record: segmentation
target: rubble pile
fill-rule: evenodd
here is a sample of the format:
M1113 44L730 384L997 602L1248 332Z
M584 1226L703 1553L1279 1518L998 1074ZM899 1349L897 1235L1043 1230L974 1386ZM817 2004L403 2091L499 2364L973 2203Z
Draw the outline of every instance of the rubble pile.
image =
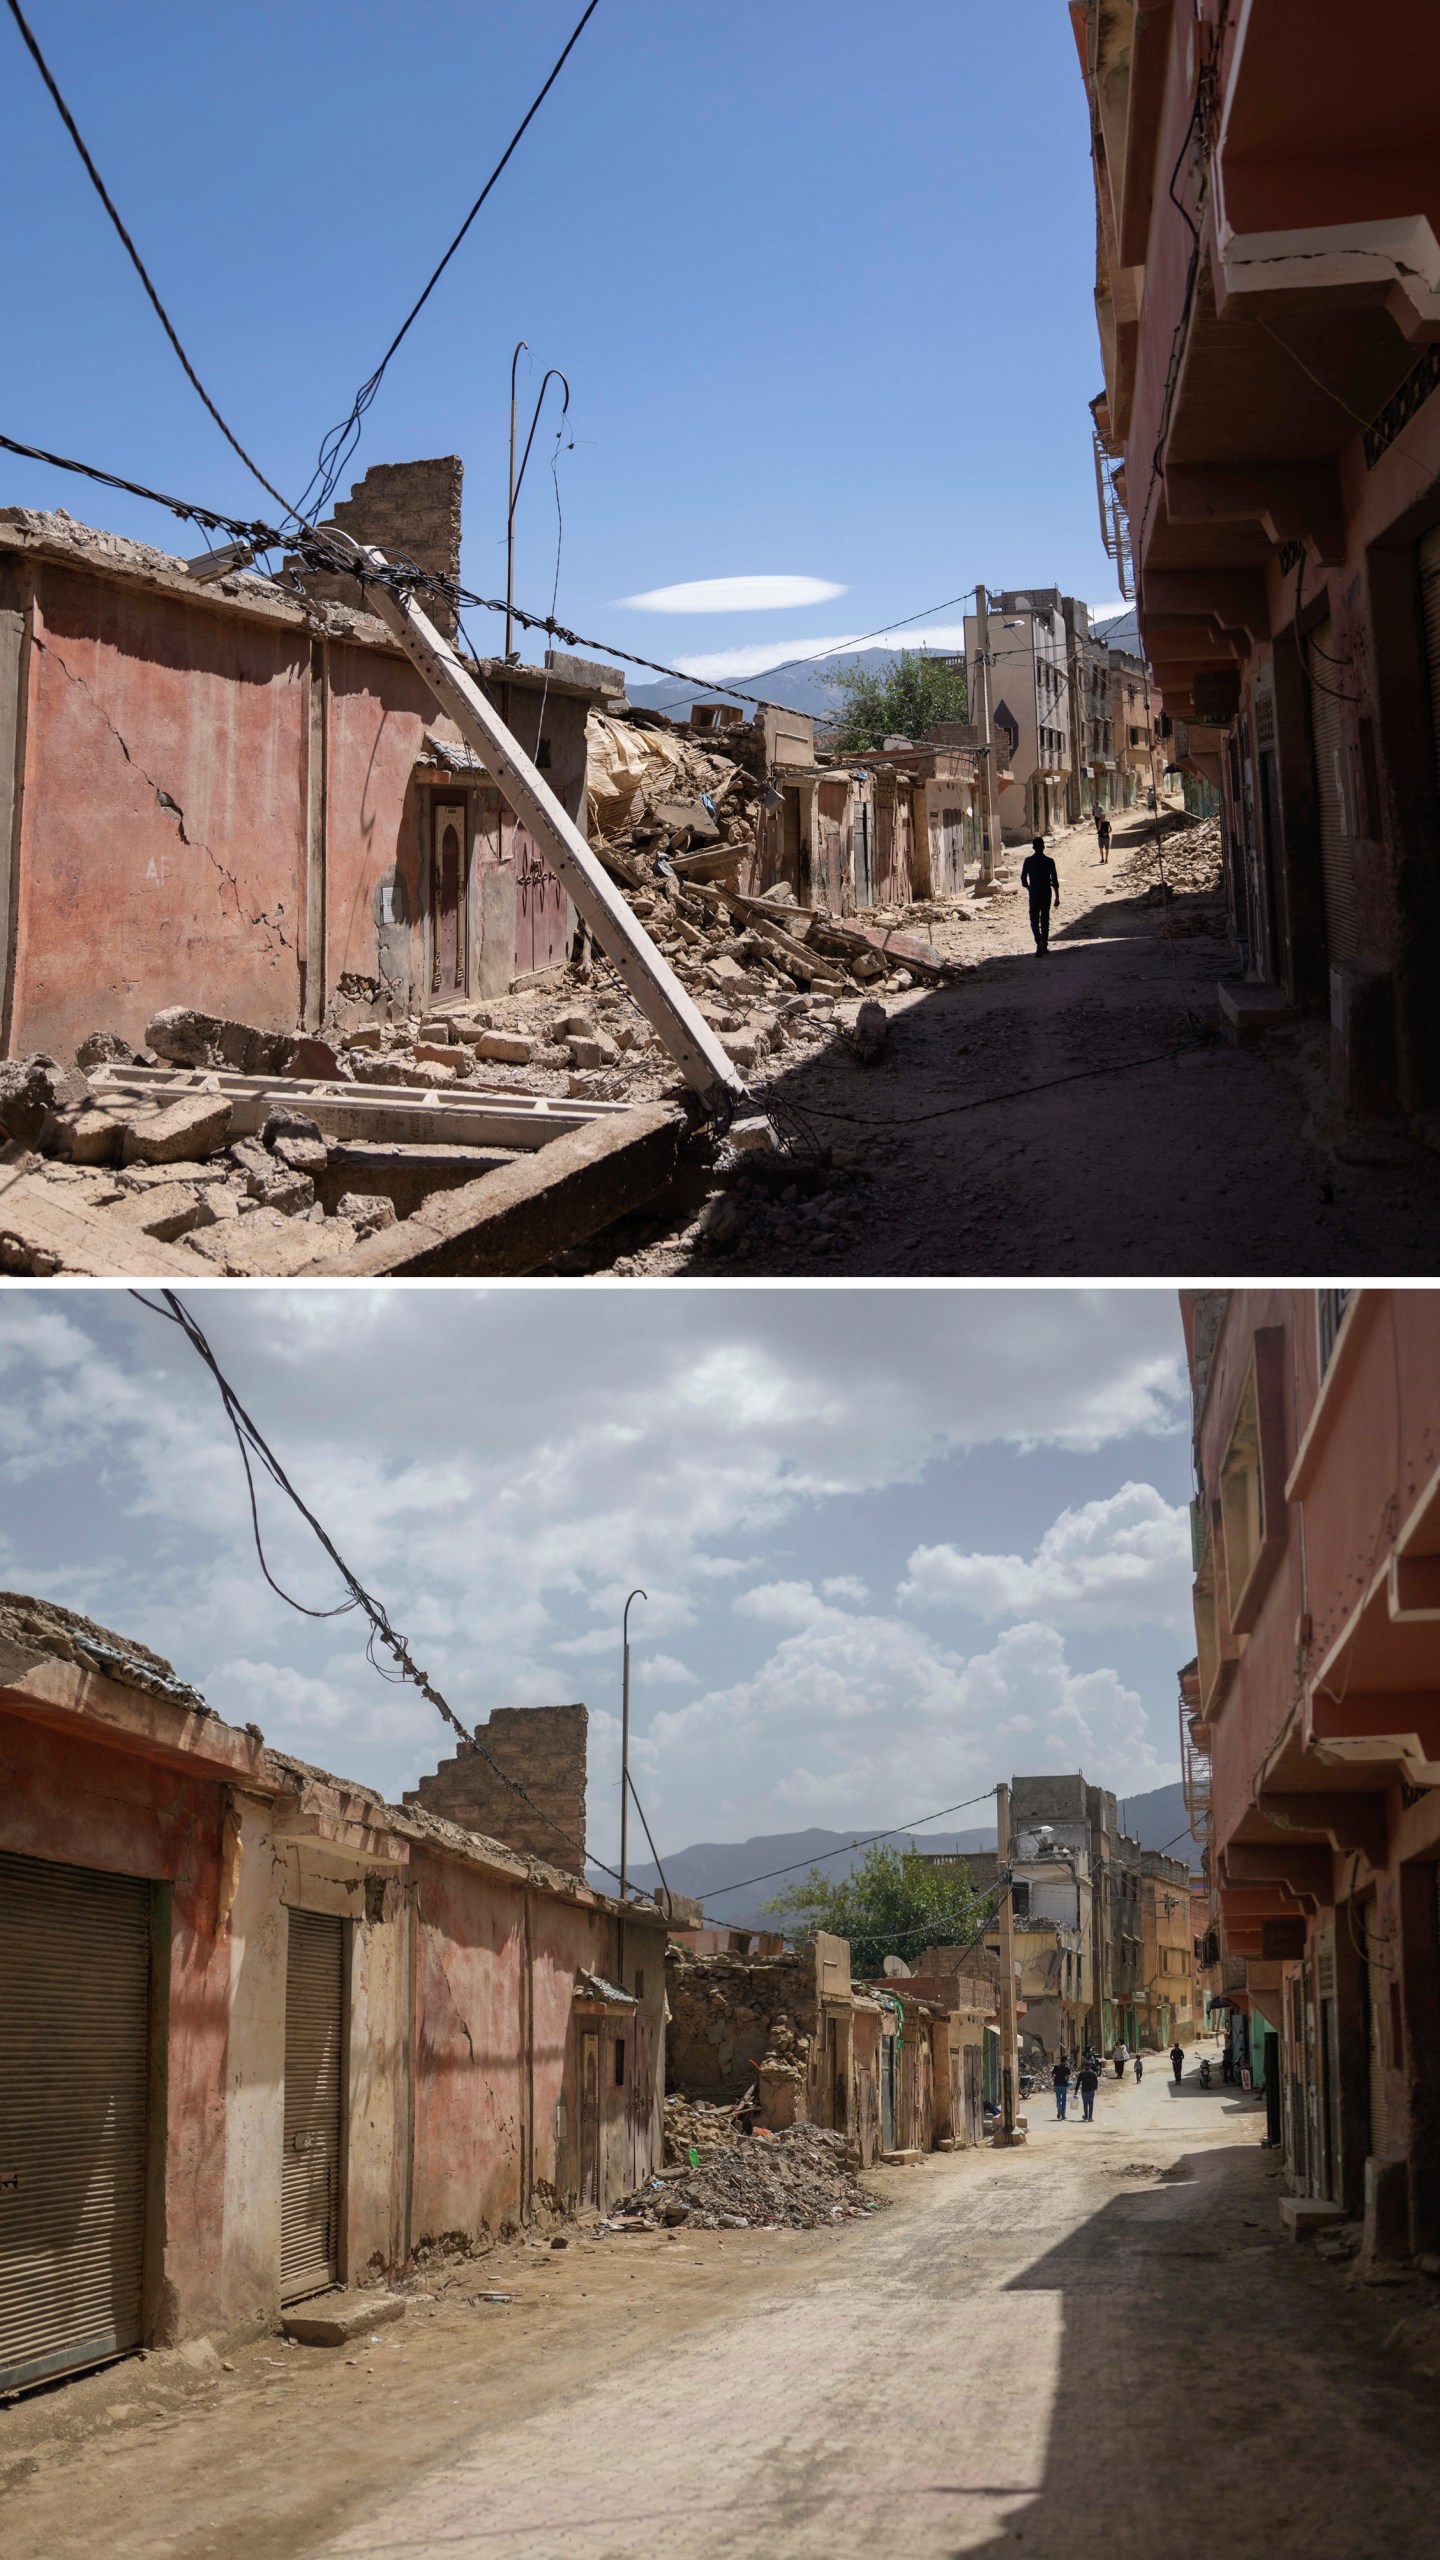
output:
M753 2116L755 2105L753 2090L732 2106L670 2093L664 2100L663 2157L666 2167L688 2167L692 2149L703 2154L716 2147L733 2144L745 2118Z
M1158 898L1162 894L1160 877L1173 895L1217 894L1223 886L1223 846L1219 821L1212 819L1163 834L1158 854L1153 833L1118 866L1118 882L1135 891L1153 890Z
M617 2210L627 2227L751 2228L776 2225L796 2229L818 2228L880 2209L885 2200L869 2191L854 2172L854 2150L844 2134L806 2122L774 2134L759 2133L702 2147L699 2162L640 2189Z

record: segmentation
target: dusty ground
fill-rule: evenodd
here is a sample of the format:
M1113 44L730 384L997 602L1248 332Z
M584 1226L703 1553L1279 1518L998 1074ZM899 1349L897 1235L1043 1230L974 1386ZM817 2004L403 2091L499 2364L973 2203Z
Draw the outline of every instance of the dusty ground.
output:
M790 1198L768 1197L737 1233L714 1241L696 1222L664 1232L636 1225L573 1267L647 1276L696 1274L838 1276L1431 1275L1440 1264L1440 1158L1403 1131L1345 1132L1327 1100L1327 1026L1312 1023L1241 1050L1221 1038L1217 985L1239 969L1218 899L1181 894L1166 911L1137 899L1121 868L1147 831L1139 816L1119 826L1109 868L1101 867L1092 829L1076 829L1053 845L1063 885L1049 955L1035 958L1014 855L1008 894L928 913L921 930L968 971L956 988L882 993L894 1025L888 1059L866 1068L833 1038L780 1056L764 1093L785 1117L834 1151L834 1171L817 1183L798 1167ZM854 1022L855 1002L840 1003L838 1022Z
M502 2252L354 2355L260 2343L208 2378L153 2358L21 2404L0 2417L6 2560L199 2560L461 2560L502 2551L518 2560L631 2560L638 2549L680 2560L745 2560L758 2551L841 2560L880 2549L920 2560L1023 2551L1042 2560L1146 2560L1223 2552L1235 2560L1383 2560L1437 2548L1440 2389L1385 2345L1397 2322L1438 2291L1421 2276L1370 2289L1278 2234L1279 2175L1258 2145L1264 2109L1219 2086L1174 2093L1157 2057L1142 2087L1105 2085L1095 2126L1054 2124L1050 2102L1031 2102L1031 2147L1009 2155L979 2151L879 2175L897 2209L836 2233L656 2235ZM513 2285L512 2308L456 2304L476 2283Z

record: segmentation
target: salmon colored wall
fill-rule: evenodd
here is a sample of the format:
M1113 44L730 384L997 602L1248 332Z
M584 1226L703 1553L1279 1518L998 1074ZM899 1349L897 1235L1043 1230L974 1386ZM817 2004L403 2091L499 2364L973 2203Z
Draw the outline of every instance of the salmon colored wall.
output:
M447 1861L416 1860L416 2033L415 2158L412 2215L413 2243L451 2232L498 2231L519 2221L524 2085L522 1989L523 1897L519 1889Z
M183 998L276 1029L298 1021L303 950L308 646L297 632L43 564L37 570L36 644L30 656L29 727L17 922L16 1011L12 1045L17 1055L44 1049L65 1062L91 1029L113 1029L138 1043L153 1011Z
M389 974L381 959L381 889L392 888L395 926L387 937L393 967L402 967L408 949L410 981L396 991L408 1002L411 982L419 990L423 965L422 875L418 799L411 777L436 705L415 669L362 646L331 642L327 647L330 686L326 831L326 993L331 995L342 972L383 979Z
M225 2325L220 2288L226 2141L225 2099L230 1966L228 1940L216 1940L224 1790L156 1763L55 1732L20 1717L0 1716L0 1847L15 1853L168 1883L173 1887L166 2113L164 2278L167 2293L185 2334Z

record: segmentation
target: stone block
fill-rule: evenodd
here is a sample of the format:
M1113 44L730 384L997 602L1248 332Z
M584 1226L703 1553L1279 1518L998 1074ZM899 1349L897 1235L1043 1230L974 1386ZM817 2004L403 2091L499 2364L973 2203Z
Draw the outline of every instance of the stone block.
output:
M1287 2196L1279 2198L1278 2207L1282 2228L1296 2241L1313 2237L1347 2218L1345 2206L1326 2200L1303 2196Z
M417 1063L441 1069L451 1075L458 1075L466 1065L466 1053L461 1044L422 1039L416 1046L413 1054Z
M385 1195L346 1192L338 1200L336 1215L352 1222L358 1236L370 1235L392 1226L397 1222L394 1202Z
M231 1121L231 1104L221 1095L195 1095L183 1097L145 1117L128 1120L122 1151L125 1163L167 1163L205 1157L226 1143Z
M407 2305L402 2297L365 2293L340 2292L315 2298L282 2314L282 2332L297 2344L330 2347L346 2344L403 2318Z
M70 1124L70 1157L78 1165L119 1163L125 1132L125 1121L102 1109L83 1109Z
M193 1185L176 1181L155 1185L148 1185L116 1202L113 1211L115 1217L153 1237L169 1243L188 1233L200 1220L200 1196Z
M1282 988L1222 982L1217 991L1222 1024L1228 1036L1241 1045L1257 1039L1268 1031L1289 1026L1297 1019L1294 1006Z
M466 1044L477 1058L498 1063L527 1064L534 1060L537 1045L533 1040L518 1034L499 1032L481 1029L466 1035Z

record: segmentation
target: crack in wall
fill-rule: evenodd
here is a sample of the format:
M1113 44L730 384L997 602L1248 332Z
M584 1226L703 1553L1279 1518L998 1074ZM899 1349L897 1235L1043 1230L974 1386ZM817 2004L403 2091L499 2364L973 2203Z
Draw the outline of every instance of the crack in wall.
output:
M225 865L209 844L188 834L182 805L138 760L87 679L75 671L51 642L35 633L33 645L54 662L69 683L85 694L121 751L123 758L152 790L158 807L174 819L180 843L187 849L201 851L220 877L222 905L227 888L233 901L235 920L245 926L257 927L274 938L267 943L267 957L292 946L280 921L284 905L278 905L273 912L262 910L252 915L246 914L237 875Z

